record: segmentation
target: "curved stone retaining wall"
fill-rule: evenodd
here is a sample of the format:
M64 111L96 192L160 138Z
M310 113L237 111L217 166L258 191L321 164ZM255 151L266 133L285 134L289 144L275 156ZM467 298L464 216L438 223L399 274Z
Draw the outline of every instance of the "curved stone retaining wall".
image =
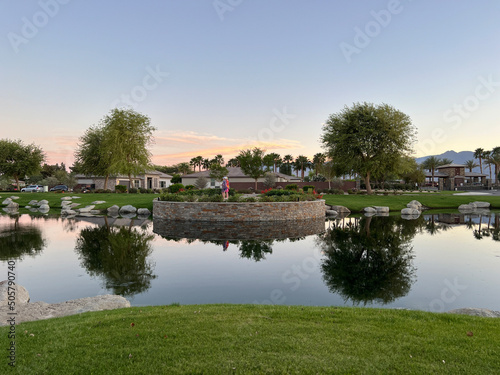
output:
M325 217L325 200L293 202L173 202L153 200L153 215L154 219L178 220L227 222L234 221L268 221L301 220Z
M153 232L167 239L196 239L209 241L226 240L267 240L297 238L321 233L325 231L325 218L314 218L306 220L283 221L271 224L263 221L230 222L200 221L188 221L156 219L153 220Z

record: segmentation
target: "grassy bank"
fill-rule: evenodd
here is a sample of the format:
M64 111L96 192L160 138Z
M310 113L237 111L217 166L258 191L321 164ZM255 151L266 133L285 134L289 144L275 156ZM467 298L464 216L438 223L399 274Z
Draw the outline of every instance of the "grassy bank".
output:
M44 199L48 201L51 208L60 209L62 200L61 198L69 196L78 196L78 199L73 199L73 203L80 203L82 208L90 204L95 201L105 201L106 203L99 204L95 206L95 209L105 209L114 205L122 206L130 204L137 208L148 208L151 212L153 205L152 201L160 195L158 194L128 194L106 193L89 193L85 194L61 193L22 193L18 192L14 193L8 192L0 193L0 204L6 198L14 195L20 197L16 201L21 207L25 207L32 200L37 200L39 201Z
M345 206L354 212L358 212L362 210L366 207L375 206L388 206L391 211L398 211L406 207L407 203L414 199L418 200L425 206L434 209L456 209L462 204L466 204L475 201L482 201L491 203L491 208L500 209L500 196L457 196L447 192L429 194L423 193L418 194L390 195L324 195L323 197L328 205L338 205Z
M496 373L500 367L500 357L496 354L500 343L500 326L497 319L400 310L322 307L243 305L188 305L143 307L91 313L43 321L19 324L16 328L16 368L9 371L8 358L2 355L2 373L37 374L91 374L154 374L201 373L205 374L284 373L314 374L318 373L421 374L425 373L450 374L462 373L489 374ZM0 332L4 348L7 349L7 327L1 327Z
M423 193L417 194L393 195L324 195L323 198L327 204L345 206L354 212L358 212L369 206L388 206L391 211L398 211L406 207L407 203L414 199L419 200L424 206L435 209L456 209L459 205L468 203L476 200L490 202L491 208L500 209L500 196L458 196L454 195L450 192L443 192L439 193L427 194ZM137 208L147 208L152 211L153 199L157 198L160 194L123 194L107 193L92 194L28 193L16 193L4 192L0 194L0 204L5 198L15 195L21 197L15 202L19 203L20 207L25 207L31 199L39 200L46 199L49 203L50 207L54 209L61 209L61 198L65 196L76 196L81 197L73 201L81 204L81 208L95 201L105 201L106 203L96 205L95 209L105 209L113 205L123 206L127 204L131 204Z

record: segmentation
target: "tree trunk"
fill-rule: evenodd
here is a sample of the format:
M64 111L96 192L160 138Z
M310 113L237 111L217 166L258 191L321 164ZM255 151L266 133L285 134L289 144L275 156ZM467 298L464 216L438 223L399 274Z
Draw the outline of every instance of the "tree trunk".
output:
M129 190L133 187L132 184L132 178L130 173L128 174L129 182L129 189L127 189L127 193L129 193Z
M258 184L257 186L258 180L259 179L255 179L255 192L257 192L257 188Z
M20 191L19 176L15 175L14 178L16 182L17 190Z
M367 192L367 194L372 194L372 191L370 183L370 173L368 172L364 178Z
M108 173L105 177L104 190L108 189L107 188L109 178L109 174Z

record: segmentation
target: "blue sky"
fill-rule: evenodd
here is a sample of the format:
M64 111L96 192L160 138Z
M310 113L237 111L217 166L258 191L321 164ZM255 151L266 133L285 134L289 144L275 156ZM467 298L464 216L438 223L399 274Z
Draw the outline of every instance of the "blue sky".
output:
M20 139L40 145L47 152L49 163L64 162L71 166L78 139L89 126L96 124L114 107L129 106L150 117L156 129L153 162L169 166L198 155L212 157L220 152L227 160L243 149L257 146L278 154L306 155L310 157L323 150L319 141L323 124L328 116L355 102L387 103L409 115L418 131L415 156L437 154L452 149L457 151L500 146L499 106L500 92L500 1L467 1L393 0L389 1L263 0L120 0L41 0L35 1L1 0L0 5L0 138Z

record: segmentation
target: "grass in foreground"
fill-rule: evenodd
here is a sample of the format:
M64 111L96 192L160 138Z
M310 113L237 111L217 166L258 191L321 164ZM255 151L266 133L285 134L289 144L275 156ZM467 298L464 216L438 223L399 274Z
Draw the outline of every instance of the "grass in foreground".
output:
M16 350L17 360L15 369L9 369L6 356L2 356L1 373L39 374L164 374L187 373L219 374L236 373L290 373L305 374L322 373L413 374L435 373L440 374L495 374L500 367L500 358L497 354L500 343L500 326L497 319L401 310L324 307L241 305L188 305L143 307L91 313L43 321L24 323L16 326ZM7 327L1 327L0 333L7 350Z

